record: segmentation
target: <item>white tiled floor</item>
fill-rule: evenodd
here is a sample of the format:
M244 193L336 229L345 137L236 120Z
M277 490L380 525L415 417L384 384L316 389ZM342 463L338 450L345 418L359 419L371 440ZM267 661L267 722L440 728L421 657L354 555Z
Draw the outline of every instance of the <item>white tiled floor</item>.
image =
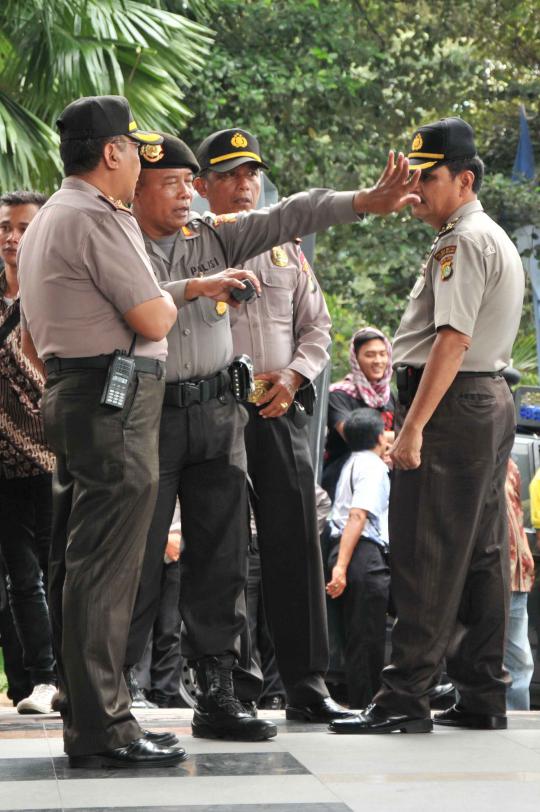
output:
M198 810L243 810L311 812L344 812L348 809L360 812L508 812L537 812L540 807L540 713L511 714L508 731L488 732L439 729L427 735L339 736L328 734L323 726L304 726L284 722L283 713L268 714L279 724L278 738L263 744L206 741L189 737L189 711L146 712L143 717L146 728L177 730L186 749L192 754L237 754L229 759L239 774L223 775L199 775L193 760L193 768L175 776L171 769L159 776L84 778L84 773L61 780L31 780L32 767L39 762L24 762L20 760L61 758L63 754L59 728L47 729L54 719L18 717L8 709L0 710L0 773L7 780L11 765L24 768L25 781L0 780L0 810L116 809L149 810L166 807L175 812ZM289 753L307 772L303 774L264 774L264 754ZM253 753L262 754L251 762L263 764L260 775L242 774Z

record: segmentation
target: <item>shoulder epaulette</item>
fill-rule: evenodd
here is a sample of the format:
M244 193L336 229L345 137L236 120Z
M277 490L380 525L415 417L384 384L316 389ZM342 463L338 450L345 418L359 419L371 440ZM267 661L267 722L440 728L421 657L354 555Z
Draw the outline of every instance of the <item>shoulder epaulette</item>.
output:
M107 202L113 209L118 211L122 211L129 214L132 214L131 208L127 206L119 199L115 199L109 196L101 194L97 196L103 200Z

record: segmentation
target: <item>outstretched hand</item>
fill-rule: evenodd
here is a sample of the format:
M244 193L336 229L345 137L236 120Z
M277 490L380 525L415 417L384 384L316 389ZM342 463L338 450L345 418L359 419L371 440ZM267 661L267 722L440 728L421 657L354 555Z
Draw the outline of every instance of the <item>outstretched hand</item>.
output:
M418 169L410 176L409 171L409 162L400 151L396 160L393 151L390 151L385 169L374 186L370 188L361 190L356 193L353 204L355 210L359 213L367 213L383 215L400 210L408 205L418 204L420 200L417 190L421 173Z

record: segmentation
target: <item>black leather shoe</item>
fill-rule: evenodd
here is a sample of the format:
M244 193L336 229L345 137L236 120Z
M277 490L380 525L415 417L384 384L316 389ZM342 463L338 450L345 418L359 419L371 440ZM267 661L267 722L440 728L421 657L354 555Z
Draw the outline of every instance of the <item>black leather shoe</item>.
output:
M339 719L330 723L329 728L331 732L342 734L382 734L397 731L404 733L428 733L432 731L432 721L430 717L422 718L414 718L403 715L394 715L379 706L372 704L352 718L348 719Z
M433 709L444 710L452 706L456 700L455 688L452 682L447 682L443 683L440 683L431 688L428 695L429 697L430 707Z
M171 732L152 732L143 729L142 734L145 739L161 746L169 747L177 745L179 741L176 735Z
M187 758L186 752L181 748L164 747L150 741L143 736L133 741L128 745L102 752L97 754L77 756L69 756L69 765L73 768L130 767L162 767L175 766Z
M445 711L435 714L433 720L435 724L463 728L483 730L502 730L507 729L507 719L506 715L493 715L470 712L461 708L457 705L454 706Z
M192 722L192 733L194 737L240 741L264 741L277 735L277 728L273 723L252 717L234 694L232 675L232 667L235 661L233 656L224 655L219 657L208 657L196 662L197 684L197 701Z
M354 712L348 710L338 704L331 697L327 697L319 702L307 705L301 706L286 705L286 720L304 721L316 723L326 723L338 719L347 719L357 716Z

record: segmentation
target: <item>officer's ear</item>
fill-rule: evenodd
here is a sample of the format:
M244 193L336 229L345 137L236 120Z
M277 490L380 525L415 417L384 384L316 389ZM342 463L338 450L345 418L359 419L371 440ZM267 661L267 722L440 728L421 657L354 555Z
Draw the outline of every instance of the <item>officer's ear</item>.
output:
M207 190L207 179L203 176L199 176L194 179L193 184L194 188L201 197L206 198L208 197Z
M126 150L126 145L122 142L116 139L109 141L103 146L102 158L107 168L113 170L118 169L120 165L120 152Z
M460 173L459 179L460 179L461 192L466 194L472 191L472 188L475 181L475 173L471 170L465 170Z

